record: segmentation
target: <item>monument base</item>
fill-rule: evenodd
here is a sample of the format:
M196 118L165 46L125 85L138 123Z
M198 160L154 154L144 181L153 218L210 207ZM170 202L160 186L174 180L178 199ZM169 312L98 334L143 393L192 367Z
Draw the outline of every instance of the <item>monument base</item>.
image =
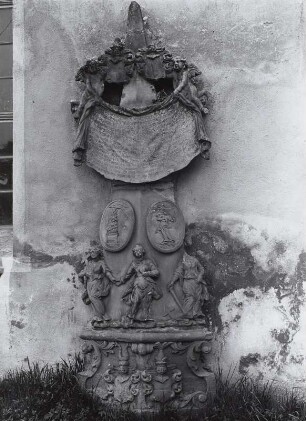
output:
M77 375L80 383L86 390L92 390L105 404L136 412L157 412L168 409L181 410L197 410L205 407L215 394L215 376L207 366L207 357L211 350L212 333L205 328L168 328L136 329L114 329L96 330L88 328L82 332L81 337L84 341L83 350L85 364L84 370Z

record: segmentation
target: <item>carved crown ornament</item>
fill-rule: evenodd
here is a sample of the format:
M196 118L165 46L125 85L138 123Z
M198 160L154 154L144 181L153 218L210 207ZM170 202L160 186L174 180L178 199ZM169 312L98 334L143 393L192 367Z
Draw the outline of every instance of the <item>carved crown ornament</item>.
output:
M205 159L209 159L210 142L207 135L204 123L205 117L208 112L208 94L200 77L201 73L197 66L180 57L175 57L163 45L153 43L149 32L145 26L140 6L134 1L129 5L126 40L116 38L112 46L99 56L88 60L77 72L75 79L85 87L80 101L71 101L71 108L78 125L76 140L73 148L74 162L77 167L84 162L109 179L133 183L139 183L155 181L183 168L196 156L201 154Z

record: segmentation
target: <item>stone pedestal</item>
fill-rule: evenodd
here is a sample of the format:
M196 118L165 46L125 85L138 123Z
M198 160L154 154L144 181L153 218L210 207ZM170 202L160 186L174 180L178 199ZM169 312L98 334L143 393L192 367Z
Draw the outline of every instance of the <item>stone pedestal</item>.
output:
M194 410L203 408L215 393L215 376L207 367L207 357L211 350L212 333L204 328L183 327L179 328L168 327L166 328L140 329L110 329L97 332L87 328L81 333L81 338L85 341L83 349L85 361L85 370L78 375L80 383L87 389L93 389L103 402L112 405L138 412L157 412L163 409Z
M209 369L209 355L213 336L208 327L208 322L200 311L205 295L204 271L197 259L184 253L184 220L174 201L174 186L173 179L157 183L137 185L122 183L113 183L110 201L102 215L100 233L103 250L104 271L111 281L107 285L105 296L101 296L99 303L103 302L102 312L96 312L96 305L89 292L89 299L96 315L82 332L85 368L78 378L85 389L94 390L105 404L114 405L137 412L157 412L164 408L182 410L203 408L215 393L215 376ZM138 258L134 255L137 244L141 244L145 253L144 257ZM150 267L151 273L149 277L142 276L143 264ZM156 223L151 218L151 212L158 215ZM97 288L101 288L102 283L94 281ZM165 205L160 207L155 204Z

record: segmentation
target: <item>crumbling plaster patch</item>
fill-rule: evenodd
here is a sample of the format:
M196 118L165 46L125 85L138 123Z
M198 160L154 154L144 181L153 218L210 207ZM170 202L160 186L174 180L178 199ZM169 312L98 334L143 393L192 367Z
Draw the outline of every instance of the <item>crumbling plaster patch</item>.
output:
M303 336L306 332L305 315L306 258L304 238L301 234L301 227L285 223L279 220L253 215L246 217L226 214L218 218L190 224L187 233L186 242L190 252L198 257L207 270L208 287L211 295L210 310L213 315L212 321L218 331L216 348L219 355L219 362L224 369L230 370L234 369L241 374L252 374L260 379L280 380L304 387L305 380L301 370L305 367L305 351L303 347Z

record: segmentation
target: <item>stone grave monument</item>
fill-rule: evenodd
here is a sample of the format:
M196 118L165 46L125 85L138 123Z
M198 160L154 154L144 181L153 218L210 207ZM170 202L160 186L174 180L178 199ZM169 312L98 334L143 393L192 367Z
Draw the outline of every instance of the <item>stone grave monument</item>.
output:
M175 202L176 173L182 170L199 154L208 160L210 144L204 126L205 116L208 112L208 95L204 88L199 69L181 57L175 57L162 46L153 42L152 35L145 25L140 6L133 1L128 10L127 33L125 40L119 39L99 57L88 60L76 75L76 80L83 83L85 89L80 101L71 101L72 112L78 124L76 139L73 149L74 164L78 166L86 163L111 182L111 195L109 203L103 211L100 224L100 244L85 252L79 277L84 287L82 299L92 310L92 319L82 333L85 368L79 375L79 380L86 389L93 389L103 402L138 412L160 411L162 407L181 410L203 408L215 392L215 378L207 363L213 336L206 318L202 311L208 296L205 280L205 270L196 258L187 254L184 248L185 222L181 211Z

